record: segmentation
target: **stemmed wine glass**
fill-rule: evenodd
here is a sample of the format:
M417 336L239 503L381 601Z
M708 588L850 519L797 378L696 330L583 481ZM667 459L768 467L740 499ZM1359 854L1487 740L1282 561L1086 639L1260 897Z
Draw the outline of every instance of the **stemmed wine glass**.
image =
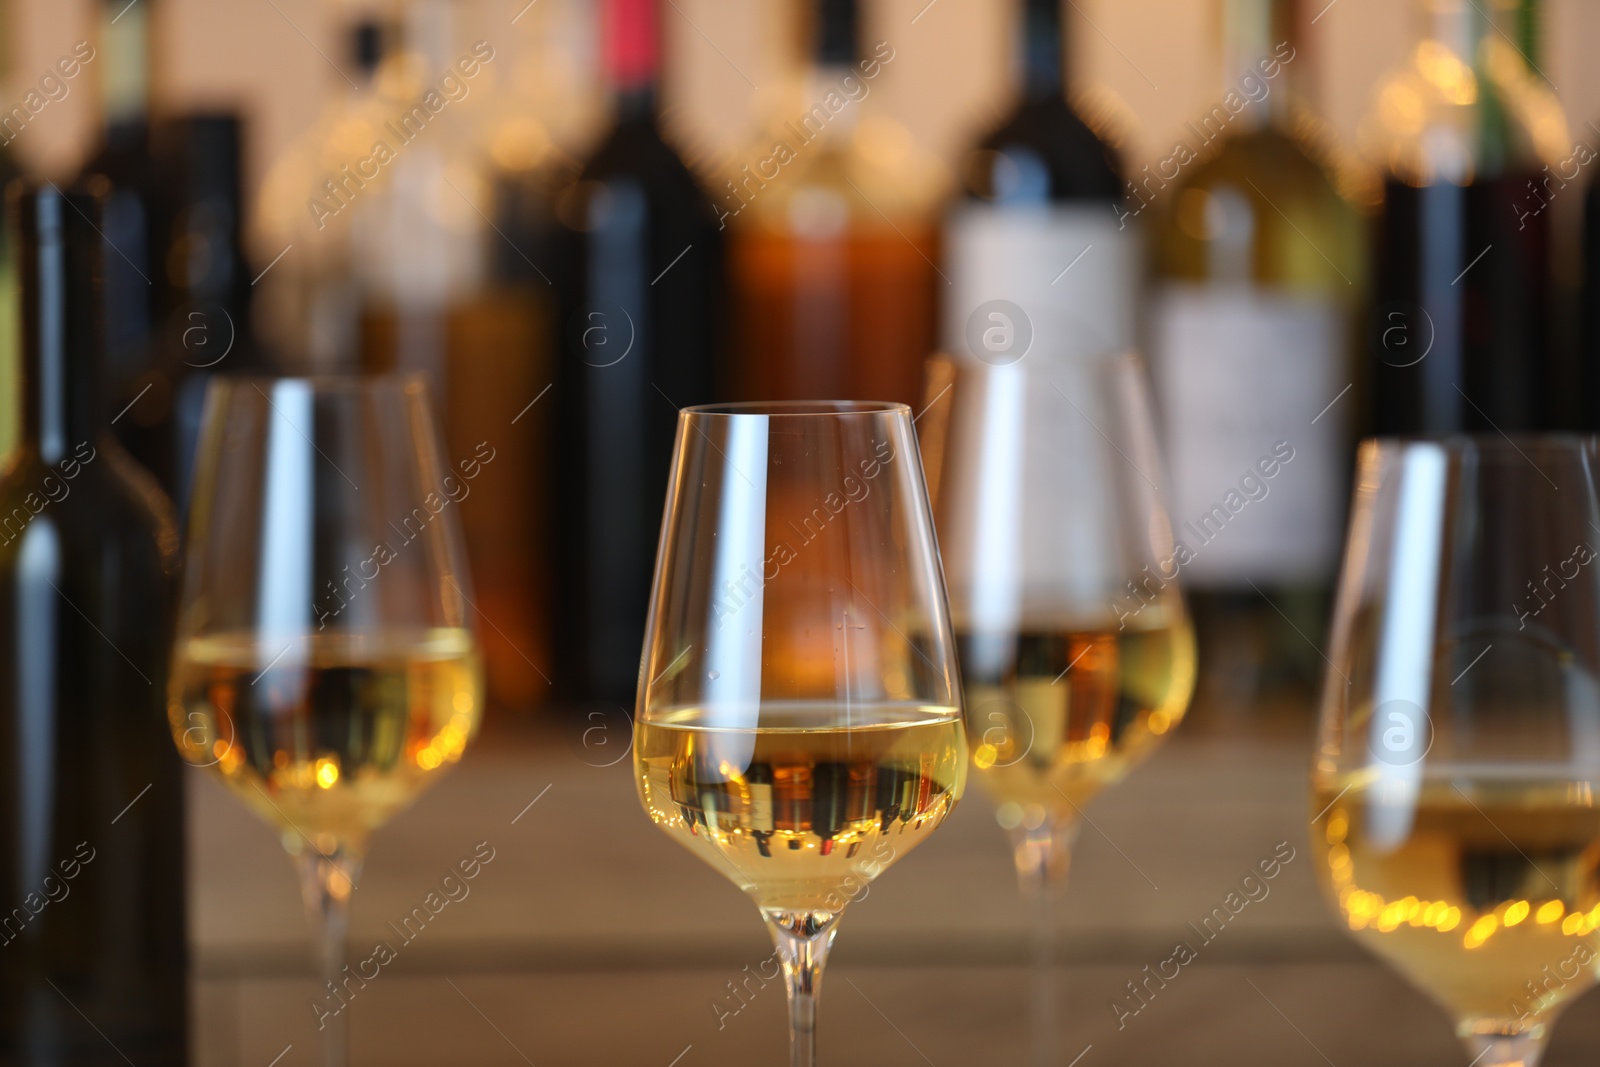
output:
M318 1018L326 1067L344 1064L349 1037L341 998L348 905L371 834L460 757L481 715L481 671L454 501L464 496L462 479L443 464L425 388L417 377L217 379L207 391L169 701L169 721L180 753L192 765L209 768L245 803L275 827L300 869L306 906L319 931L323 981Z
M641 671L634 762L640 798L654 822L749 894L768 924L786 974L794 1067L814 1066L817 985L844 907L887 867L934 832L964 791L967 757L954 648L939 561L909 409L896 403L818 402L687 408L680 415Z
M1361 446L1346 553L1337 598L1312 784L1311 852L1325 890L1352 934L1450 1012L1474 1065L1534 1067L1556 1014L1595 982L1597 954L1588 941L1600 916L1600 567L1593 565L1600 507L1596 483L1600 446L1594 438L1550 437L1367 441Z
M1030 985L1034 1062L1041 1066L1060 1062L1053 963L1053 899L1063 880L1084 805L1123 776L1181 721L1193 690L1195 643L1178 582L1191 548L1174 541L1161 497L1161 475L1144 370L1133 355L1057 358L1041 352L1022 360L981 360L965 354L937 357L930 365L931 394L950 394L924 421L924 442L936 486L936 515L962 669L976 780L996 803L996 818L1011 838L1017 875L1029 908L1034 971Z

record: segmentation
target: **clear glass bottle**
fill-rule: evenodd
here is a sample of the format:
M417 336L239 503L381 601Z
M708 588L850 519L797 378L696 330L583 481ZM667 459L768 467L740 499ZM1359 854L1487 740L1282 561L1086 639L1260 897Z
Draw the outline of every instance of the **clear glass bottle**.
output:
M735 363L731 369L731 392L744 399L872 399L914 403L921 391L922 364L934 343L937 237L931 212L943 184L935 165L919 152L908 131L862 106L897 54L891 41L863 42L857 0L811 0L811 62L798 97L713 191L721 224L728 227Z
M476 593L475 609L484 616L483 641L489 702L500 708L526 708L550 696L547 551L543 520L548 498L542 471L549 431L534 403L553 376L548 340L554 304L549 249L540 245L539 227L497 226L525 176L534 199L533 217L542 218L540 169L554 148L537 129L522 138L506 133L501 91L509 75L490 34L475 36L483 4L445 0L407 0L390 23L352 29L353 49L371 75L354 83L273 170L264 186L262 216L270 250L288 249L267 276L276 287L266 319L290 324L281 340L291 359L314 368L415 371L427 379L442 410L447 462L479 472L457 500L472 570L495 577Z

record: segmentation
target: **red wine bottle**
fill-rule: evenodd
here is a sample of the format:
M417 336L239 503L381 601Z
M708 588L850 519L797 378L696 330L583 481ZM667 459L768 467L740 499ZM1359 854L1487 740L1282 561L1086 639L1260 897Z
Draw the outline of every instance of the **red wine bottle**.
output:
M1568 418L1563 387L1550 352L1550 216L1536 194L1543 164L1570 152L1562 111L1554 97L1481 6L1423 1L1418 6L1423 35L1412 60L1378 88L1370 129L1371 148L1388 169L1375 246L1375 284L1368 340L1373 431L1379 434L1530 431L1559 428ZM1391 105L1400 98L1412 102L1403 109Z
M552 512L566 561L559 580L559 662L565 675L561 688L573 699L633 703L661 513L679 407L714 399L722 284L722 247L714 207L692 174L662 135L657 90L660 62L658 0L610 0L603 8L605 66L616 109L615 124L558 202L565 260L557 404L562 413L555 473L559 504Z
M131 460L114 438L96 393L104 359L103 216L105 181L65 195L51 185L13 185L8 200L18 245L22 307L22 438L0 485L0 762L0 1062L31 1067L65 1064L186 1064L184 817L181 771L166 720L165 682L176 537L169 506L152 478Z

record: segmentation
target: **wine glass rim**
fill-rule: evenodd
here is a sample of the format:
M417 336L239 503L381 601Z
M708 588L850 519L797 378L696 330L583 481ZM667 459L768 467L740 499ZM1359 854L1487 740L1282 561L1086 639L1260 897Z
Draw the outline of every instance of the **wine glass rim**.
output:
M788 401L752 401L699 405L681 408L681 412L687 415L713 417L759 416L841 416L887 414L910 414L909 406L899 402L854 400L792 400Z

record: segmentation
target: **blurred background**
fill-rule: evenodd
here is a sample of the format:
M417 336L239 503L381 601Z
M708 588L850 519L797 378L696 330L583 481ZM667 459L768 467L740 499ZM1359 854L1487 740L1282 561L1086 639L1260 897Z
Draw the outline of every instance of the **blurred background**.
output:
M932 353L961 348L985 275L1029 254L947 229L960 204L1026 201L1034 175L992 161L1032 135L1017 98L1065 95L1095 138L1071 143L1100 187L1047 187L1037 199L1095 206L1081 245L1127 240L1128 261L1038 260L1068 291L1086 271L1152 363L1179 535L1240 487L1254 508L1184 574L1200 635L1199 685L1190 720L1147 765L1089 809L1061 917L1065 1048L1084 1062L1453 1063L1449 1022L1340 934L1305 862L1306 766L1354 442L1366 431L1592 429L1599 407L1584 239L1600 132L1600 7L1585 0L1086 0L1057 4L961 0L664 0L408 0L0 0L0 168L52 177L107 173L108 394L119 435L183 508L204 380L215 372L405 369L428 377L440 402L448 464L478 461L462 510L490 688L485 734L456 771L382 832L354 901L352 952L381 937L482 841L496 853L470 892L351 1007L355 1063L683 1063L781 1057L783 1003L764 933L719 877L654 832L636 808L627 756L643 614L677 407L720 399L849 396L911 403L936 492L948 367ZM834 1063L1012 1063L1026 1051L1026 941L1006 844L975 793L941 835L856 906L830 974L823 1060ZM309 1063L315 1028L298 892L268 829L197 774L189 778L193 1042L203 1064ZM1263 860L1293 854L1280 876L1176 982L1132 988ZM1592 995L1570 1011L1546 1062L1574 1063L1600 1039ZM1241 481L1282 437L1303 456L1260 497ZM1480 196L1444 224L1406 196L1451 183ZM1437 341L1468 388L1419 372L1377 389ZM1269 127L1299 147L1286 156L1217 147ZM16 373L9 299L0 303L0 375ZM18 432L10 403L0 414L0 447Z

